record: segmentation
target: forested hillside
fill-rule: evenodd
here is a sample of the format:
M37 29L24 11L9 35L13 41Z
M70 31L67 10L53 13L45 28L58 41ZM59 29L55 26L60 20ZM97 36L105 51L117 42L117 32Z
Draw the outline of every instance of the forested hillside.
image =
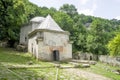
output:
M73 41L73 53L76 52L80 51L85 52L89 52L95 54L106 54L110 53L108 51L107 45L109 41L115 37L115 35L120 34L118 33L120 30L120 20L113 19L111 20L101 18L92 16L87 16L83 14L79 14L75 6L70 4L65 4L62 6L61 6L59 10L54 9L56 8L50 7L52 8L43 7L39 7L36 5L32 3L27 0L0 0L0 41L8 41L10 45L11 43L12 45L16 42L19 42L19 37L20 27L25 24L29 22L30 19L36 16L42 16L46 17L49 13L52 16L62 29L63 29L70 32L71 36L70 37L71 41ZM119 40L120 42L120 37Z

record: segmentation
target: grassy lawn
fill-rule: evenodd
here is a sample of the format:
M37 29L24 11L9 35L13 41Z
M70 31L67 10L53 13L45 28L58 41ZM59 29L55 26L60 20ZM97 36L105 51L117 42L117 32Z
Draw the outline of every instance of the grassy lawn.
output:
M25 64L29 64L27 63L31 61L35 64L39 64L43 66L45 65L49 66L47 65L52 65L48 62L44 62L38 61L32 57L32 55L28 53L25 53L12 50L14 49L4 48L0 48L0 62L3 62L5 64L17 64L15 65L20 64L20 65Z
M39 65L41 67L48 67L55 66L52 63L48 62L37 61L37 60L33 58L31 54L28 53L24 53L15 51L12 49L6 48L8 49L4 48L0 48L0 80L35 80L33 79L38 80L40 78L44 78L48 75L47 74L51 73L51 76L50 74L47 78L53 77L52 74L56 74L55 73L55 69L54 68L36 69L32 68L32 69L30 68L26 69L22 68L24 69L8 69L8 67L17 66L29 66L28 64L30 61L34 63L30 66L34 66ZM54 79L49 79L52 80Z
M0 80L56 80L56 79L57 68L56 67L52 67L54 66L53 62L48 62L38 61L34 58L33 58L31 54L28 53L18 52L12 49L8 48L0 48ZM70 74L66 74L66 72L62 69L58 69L58 80L87 80L83 78L82 77ZM33 68L35 67L31 68L8 68L11 67L18 66L16 67L23 66L37 66L35 65L42 67L40 68ZM65 65L69 65L71 64L65 63L60 63L64 66ZM32 65L28 65L28 61L29 63L30 61L34 63ZM52 68L47 68L47 67L51 67Z
M0 48L0 80L56 80L56 78L57 68L55 67L54 66L53 62L48 62L38 61L33 57L32 56L32 55L28 53L18 52L12 49L6 48ZM99 62L95 65L91 65L91 67L89 68L80 68L80 69L91 72L105 76L112 79L113 80L120 80L120 75L118 75L112 72L113 70L120 69L119 67L113 67L106 64L104 64ZM84 78L83 78L80 76L74 75L71 73L66 73L64 69L58 69L58 80L88 80ZM13 67L15 66L19 67L20 66L28 66L26 67L33 66L38 66L42 68L33 68L35 67L31 68L10 68L8 67ZM70 66L71 64L64 62L59 63L63 66ZM33 64L32 65L28 65L28 62L33 62ZM46 68L49 67L51 68Z

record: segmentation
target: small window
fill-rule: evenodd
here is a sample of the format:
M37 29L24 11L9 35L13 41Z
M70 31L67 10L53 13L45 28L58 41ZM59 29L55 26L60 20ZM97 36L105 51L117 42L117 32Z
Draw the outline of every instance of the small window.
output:
M31 45L31 50L33 54L33 42Z
M25 41L27 41L27 37L25 37Z
M39 38L43 38L43 34L44 33L40 32L38 33L37 34L37 35Z

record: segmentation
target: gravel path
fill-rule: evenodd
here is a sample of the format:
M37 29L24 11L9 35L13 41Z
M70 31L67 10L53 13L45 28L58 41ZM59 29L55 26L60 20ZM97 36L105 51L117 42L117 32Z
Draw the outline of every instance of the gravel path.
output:
M70 68L69 69L65 69L67 72L75 75L80 76L89 80L112 80L110 79L105 77L94 73L88 72L83 70Z

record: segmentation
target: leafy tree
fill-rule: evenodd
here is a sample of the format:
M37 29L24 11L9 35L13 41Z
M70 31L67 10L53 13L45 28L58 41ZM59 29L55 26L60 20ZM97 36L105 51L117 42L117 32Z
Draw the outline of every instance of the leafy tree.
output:
M119 33L110 41L109 42L107 45L108 49L109 49L110 53L111 56L115 56L119 55L120 57L120 33Z
M40 16L42 16L46 17L48 14L53 15L54 15L54 14L56 11L56 9L52 7L53 8L48 9L50 8L44 7L39 7L40 13L41 13Z
M62 7L61 6L59 10L65 13L66 13L72 17L77 14L78 14L77 10L74 5L70 4L72 5L66 4L65 3Z
M19 30L17 26L19 26L23 23L25 22L26 18L24 14L25 10L24 6L24 2L21 0L1 0L0 2L1 6L0 4L1 10L0 17L1 17L0 21L1 27L0 28L2 32L0 34L2 34L0 37L2 39L11 40L9 39L17 40L18 35L16 34L18 30Z
M9 44L12 46L14 43L14 42L18 41L17 42L19 41L19 36L20 28L22 25L27 23L31 18L40 14L39 7L38 7L35 5L31 3L27 0L0 0L0 18L1 16L0 21L0 40L4 40L10 42Z
M73 25L73 29L71 35L71 39L73 42L73 50L74 52L79 51L87 52L86 51L86 38L87 32L85 26L84 28L84 24L83 26L79 21L77 23Z
M103 22L99 20L96 20L92 22L90 29L90 33L87 38L87 47L88 51L89 51L95 54L107 54L107 50L106 46L105 46L109 39L109 38L108 34L110 34L106 32L105 27L103 24Z
M50 10L54 12L58 12L57 11L54 7L51 7Z
M41 15L40 8L36 5L32 3L28 2L28 0L24 0L25 6L25 15L27 18L27 22L32 18L36 16Z
M73 21L72 18L69 18L71 17L66 14L62 12L56 12L53 16L53 17L55 20L63 30L70 31L71 33L73 25Z
M77 20L78 21L79 20L82 24L91 23L92 23L92 22L94 19L94 17L90 16L86 16L83 14L77 14L79 15L75 15L74 18L75 22Z

